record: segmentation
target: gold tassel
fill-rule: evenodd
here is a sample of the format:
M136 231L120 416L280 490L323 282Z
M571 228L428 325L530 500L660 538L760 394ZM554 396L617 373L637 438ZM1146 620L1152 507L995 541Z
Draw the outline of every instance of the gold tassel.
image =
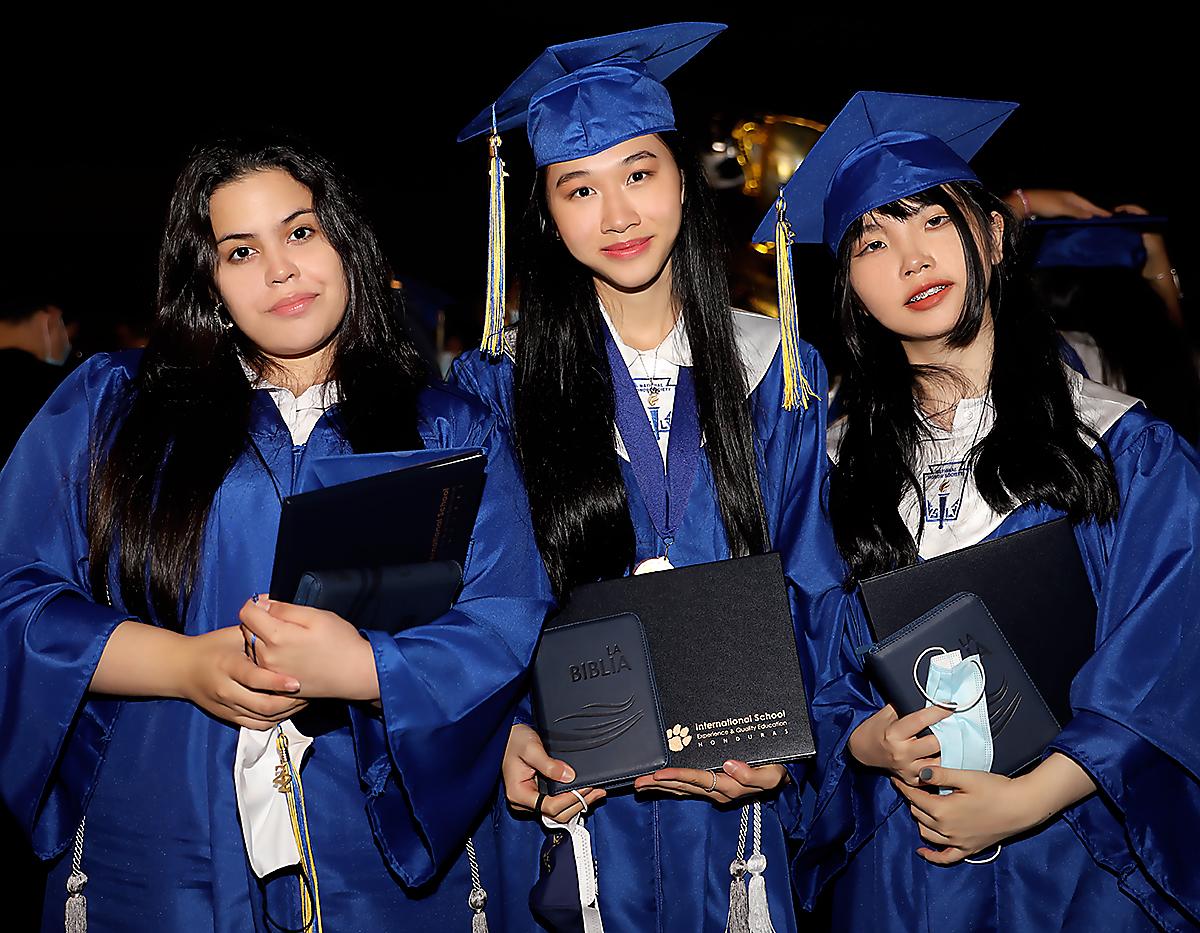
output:
M820 399L811 387L801 367L800 360L800 342L794 280L791 258L792 232L786 218L786 203L781 189L776 205L777 213L775 244L777 291L783 349L784 408L791 411L801 408L807 409L810 398Z
M489 357L496 358L502 351L503 330L505 321L505 294L506 290L505 261L506 246L505 229L504 163L500 155L501 140L493 122L493 132L489 139L490 159L488 277L483 334L481 348Z
M286 735L281 727L277 727L276 745L280 760L275 783L280 792L286 794L293 832L301 858L299 887L302 929L311 933L322 933L323 926L315 861L307 820L303 787L299 772L291 758Z

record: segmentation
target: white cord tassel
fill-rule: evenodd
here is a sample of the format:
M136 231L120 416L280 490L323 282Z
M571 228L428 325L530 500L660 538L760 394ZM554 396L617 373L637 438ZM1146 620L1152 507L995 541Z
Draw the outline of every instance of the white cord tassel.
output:
M468 903L473 913L471 929L473 933L488 933L488 924L485 910L488 898L486 890L482 886L479 866L472 838L467 838L466 849L471 877L471 889L468 899Z
M749 805L745 804L741 809L737 856L730 864L731 881L730 886L730 903L726 929L726 933L749 933L749 908L747 896L745 850L748 828Z
M761 803L753 803L754 814L754 851L746 866L751 875L749 886L749 933L775 933L770 915L765 882L763 874L767 866L767 861L761 850Z
M66 882L68 897L65 904L65 933L87 933L87 921L86 898L82 892L88 880L87 876L81 871L81 865L86 817L81 822L76 834L72 864L72 870Z

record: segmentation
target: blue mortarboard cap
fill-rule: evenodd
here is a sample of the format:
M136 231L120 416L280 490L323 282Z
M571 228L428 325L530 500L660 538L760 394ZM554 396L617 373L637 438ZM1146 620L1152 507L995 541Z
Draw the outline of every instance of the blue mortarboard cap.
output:
M1034 243L1034 268L1064 267L1085 268L1125 267L1141 270L1145 265L1147 256L1142 236L1144 231L1165 226L1166 217L1134 214L1116 214L1111 216L1081 219L1069 218L1042 219L1031 221L1028 226L1029 234Z
M1015 103L861 91L855 94L818 140L784 188L786 214L795 242L824 242L835 253L847 228L860 216L883 205L949 181L978 180L967 163L1016 107ZM776 237L776 211L772 208L754 235L754 242L773 242Z
M675 129L671 100L661 82L706 46L726 26L713 23L675 23L552 46L542 53L491 107L486 108L458 136L460 142L492 131L493 119L499 132L525 123L537 167L586 157L638 136Z

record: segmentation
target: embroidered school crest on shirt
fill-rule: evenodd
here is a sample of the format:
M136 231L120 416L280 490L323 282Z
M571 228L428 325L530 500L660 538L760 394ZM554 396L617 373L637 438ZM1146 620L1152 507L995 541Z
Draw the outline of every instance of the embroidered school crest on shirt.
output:
M646 377L632 376L633 380L644 406L656 440L664 450L669 436L676 381L669 376L654 376Z
M966 482L967 472L964 460L936 464L932 464L922 477L925 523L936 524L939 529L957 520L961 509Z

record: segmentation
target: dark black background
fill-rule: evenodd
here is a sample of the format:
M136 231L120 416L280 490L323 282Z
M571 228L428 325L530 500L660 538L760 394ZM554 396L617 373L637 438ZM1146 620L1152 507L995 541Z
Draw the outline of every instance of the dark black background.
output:
M482 302L486 216L486 146L483 140L456 146L454 135L549 43L683 18L679 9L546 7L538 14L501 8L493 18L447 3L407 20L398 7L349 23L329 8L277 8L252 19L240 8L205 8L201 19L156 31L153 24L97 22L94 37L76 21L70 38L49 29L11 34L3 71L6 104L0 251L7 286L32 276L48 283L70 314L147 313L152 308L157 242L172 182L191 146L220 132L268 124L302 132L338 161L364 193L396 271L436 286L472 310ZM684 16L729 22L731 27L669 82L680 127L698 144L726 135L736 120L774 111L829 121L852 92L861 88L1015 100L1022 105L975 162L983 180L1000 191L1013 186L1073 188L1105 206L1131 200L1174 217L1172 247L1177 265L1187 268L1181 232L1187 107L1176 79L1182 46L1168 17L1149 10L1137 21L1105 22L1094 7L1049 18L998 6L956 12L880 5L854 16L800 9L779 21L748 3L733 9L689 6ZM526 199L531 179L526 146L516 130L508 135L510 224ZM754 224L739 216L729 231L733 242L748 238Z

